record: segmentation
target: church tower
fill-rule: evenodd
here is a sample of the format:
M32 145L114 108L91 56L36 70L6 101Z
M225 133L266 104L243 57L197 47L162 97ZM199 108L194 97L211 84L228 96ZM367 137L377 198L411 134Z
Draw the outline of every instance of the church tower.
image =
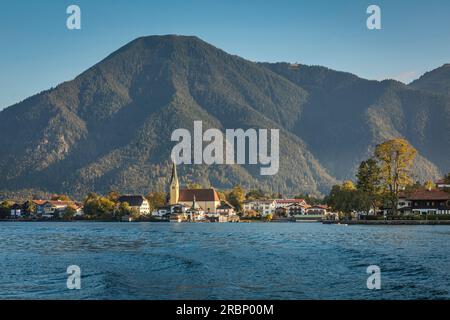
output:
M179 183L177 175L176 165L174 161L173 160L173 165L171 179L170 183L169 200L169 205L173 205L178 204L179 198Z

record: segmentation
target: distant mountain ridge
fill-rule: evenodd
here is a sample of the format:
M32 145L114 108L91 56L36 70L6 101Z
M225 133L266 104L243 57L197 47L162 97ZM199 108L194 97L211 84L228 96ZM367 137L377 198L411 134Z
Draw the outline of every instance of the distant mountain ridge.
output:
M376 144L387 138L403 136L419 150L420 156L416 172L418 179L436 178L450 167L450 99L446 94L425 89L414 83L409 86L393 81L380 82L365 80L351 74L318 67L280 63L272 64L251 62L218 49L195 37L169 35L138 38L118 50L74 79L27 99L0 112L0 171L1 175L0 190L36 189L80 195L89 191L106 192L113 189L128 193L143 193L153 190L164 190L170 175L170 152L174 144L169 140L173 130L179 128L192 129L194 120L202 120L205 128L280 128L280 170L276 176L259 176L259 167L248 165L180 165L181 183L196 182L221 188L229 188L236 184L264 189L289 195L305 192L315 194L327 192L332 185L340 180L352 177L358 163L366 157Z

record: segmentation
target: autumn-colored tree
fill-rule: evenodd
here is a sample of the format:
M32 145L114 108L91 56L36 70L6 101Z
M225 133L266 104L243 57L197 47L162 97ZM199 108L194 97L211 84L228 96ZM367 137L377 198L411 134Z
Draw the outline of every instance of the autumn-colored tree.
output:
M246 198L248 200L255 200L262 199L266 198L266 194L263 190L259 189L253 189L248 192L247 191Z
M405 139L399 138L386 141L385 142L375 147L375 156L379 163L382 185L383 189L386 194L388 202L390 203L394 213L397 213L398 197L400 190L413 182L411 175L412 167L417 153L416 149L409 144Z
M150 208L151 210L155 210L160 207L162 207L166 204L167 198L167 197L166 193L162 192L150 192L146 197L149 202Z
M238 185L239 186L235 186L228 195L228 202L233 205L236 209L236 210L241 211L242 209L243 202L245 199L245 191L242 187Z
M424 188L428 190L431 190L435 188L435 183L433 181L429 180L424 183Z
M223 191L217 190L216 190L220 200L222 201L226 201L227 199L227 193Z
M62 219L68 221L73 219L76 213L77 212L75 207L73 206L67 206L65 210L63 211L62 215Z
M134 213L134 211L132 207L131 208L128 202L121 202L117 208L115 212L115 216L120 220L123 217L129 215L127 216L132 216Z
M84 213L89 216L93 217L97 219L106 220L111 220L113 217L114 209L116 204L112 201L105 197L99 196L94 193L90 193L86 198L84 202Z
M120 193L117 191L113 191L115 190L108 192L107 197L110 200L114 202L117 202L120 196Z
M345 181L344 181L342 185L342 189L346 190L347 191L357 190L356 189L356 188L354 184L351 180L347 180Z

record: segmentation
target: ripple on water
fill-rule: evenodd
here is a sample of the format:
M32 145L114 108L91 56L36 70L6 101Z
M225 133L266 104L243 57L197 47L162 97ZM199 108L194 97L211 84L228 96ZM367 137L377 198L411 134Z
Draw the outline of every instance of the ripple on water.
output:
M376 227L354 226L345 227L295 223L257 224L89 223L0 223L0 235L5 241L0 241L0 298L77 299L361 299L448 299L450 285L449 226L428 226ZM380 265L382 273L382 290L376 292L366 289L366 267L372 264ZM82 272L82 290L66 290L66 267L72 264L80 265Z

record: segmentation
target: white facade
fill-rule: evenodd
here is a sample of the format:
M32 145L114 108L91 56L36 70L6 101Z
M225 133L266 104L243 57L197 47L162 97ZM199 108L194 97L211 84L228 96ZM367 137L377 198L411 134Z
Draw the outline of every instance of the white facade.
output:
M253 200L255 201L250 201L244 202L243 207L244 211L248 211L252 210L257 212L261 214L262 216L266 216L270 214L274 214L275 210L275 200Z

